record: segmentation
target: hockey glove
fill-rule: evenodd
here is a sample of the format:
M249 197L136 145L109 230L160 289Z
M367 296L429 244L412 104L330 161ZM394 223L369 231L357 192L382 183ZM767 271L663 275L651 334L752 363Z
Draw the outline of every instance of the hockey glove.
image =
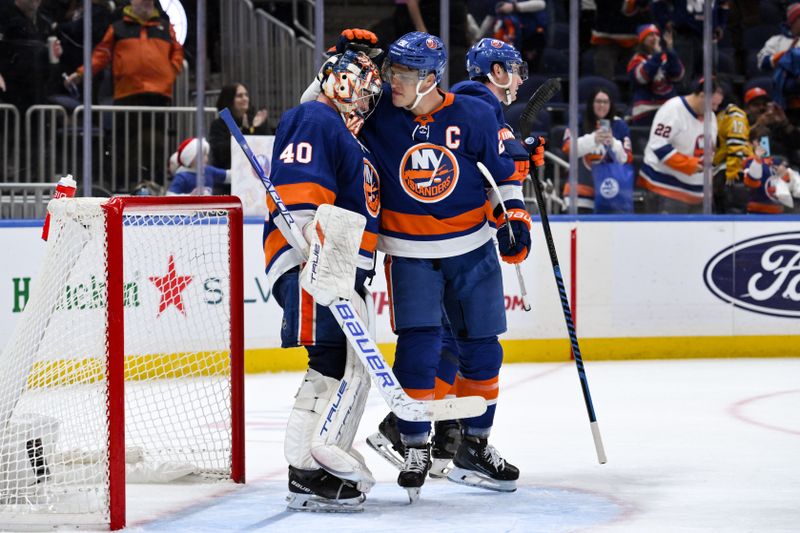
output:
M513 138L511 138L503 141L506 153L515 161L515 170L522 180L529 174L530 168L530 157L527 151L520 142Z
M511 264L517 264L523 262L527 257L529 253L531 245L530 228L531 230L531 216L523 209L514 208L508 211L508 219L505 213L500 214L497 221L498 226L496 236L501 257L504 262ZM513 245L509 231L509 225L513 234Z
M378 39L375 33L369 30L355 28L343 30L339 36L335 46L328 50L328 54L341 54L348 49L353 49L357 51L362 51L369 57L373 59L382 53L382 49L377 47Z
M540 137L529 137L523 140L523 144L530 155L530 158L534 166L538 168L544 166L544 154L546 146L546 141L544 137L538 136Z

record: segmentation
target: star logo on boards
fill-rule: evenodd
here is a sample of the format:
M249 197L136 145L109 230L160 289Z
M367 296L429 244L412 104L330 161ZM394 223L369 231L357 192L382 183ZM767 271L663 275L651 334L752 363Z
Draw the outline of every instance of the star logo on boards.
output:
M171 305L174 305L185 317L186 315L181 294L184 289L192 282L194 276L180 276L176 273L173 255L169 255L167 274L164 276L157 276L149 277L149 279L161 293L157 318Z

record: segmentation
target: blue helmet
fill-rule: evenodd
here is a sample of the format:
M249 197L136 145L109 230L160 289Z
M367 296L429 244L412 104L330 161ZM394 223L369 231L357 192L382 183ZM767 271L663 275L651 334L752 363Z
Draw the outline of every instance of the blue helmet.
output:
M471 79L483 76L489 76L492 71L492 64L497 63L502 64L506 72L519 74L523 81L527 79L528 75L527 63L523 61L521 54L514 46L497 39L483 38L469 49L466 55L466 62L468 74Z
M447 54L444 44L441 39L428 33L415 31L406 34L391 44L384 62L384 68L396 63L419 71L420 79L424 79L429 73L435 73L436 83L440 82L447 60Z

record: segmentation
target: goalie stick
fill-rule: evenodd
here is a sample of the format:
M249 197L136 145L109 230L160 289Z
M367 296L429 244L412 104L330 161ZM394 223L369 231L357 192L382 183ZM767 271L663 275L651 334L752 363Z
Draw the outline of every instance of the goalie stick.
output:
M546 242L551 261L574 358L589 419L592 434L599 463L604 465L607 460L599 428L596 417L577 337L576 331L557 256L547 214L542 188L542 182L544 170L543 166L538 168L537 178L532 179ZM519 129L525 140L531 132L533 121L544 106L560 89L560 82L556 79L549 79L532 95L520 118Z
M508 213L501 196L496 182L487 167L481 162L476 162L479 169L489 183L500 201L500 205L508 221ZM516 263L515 268L523 304L523 308L527 312L531 310L531 306L527 297L527 292L521 270L520 264ZM509 220L507 227L509 235L509 239L512 246L515 244L515 240Z
M411 421L430 421L466 418L482 415L486 410L486 403L484 398L476 396L439 400L421 401L415 400L406 394L369 333L367 328L348 300L340 300L328 306L334 317L389 407L400 419ZM241 148L275 204L288 229L288 233L282 232L292 246L303 253L305 240L300 229L269 178L265 174L262 168L235 122L227 107L220 114L234 138Z

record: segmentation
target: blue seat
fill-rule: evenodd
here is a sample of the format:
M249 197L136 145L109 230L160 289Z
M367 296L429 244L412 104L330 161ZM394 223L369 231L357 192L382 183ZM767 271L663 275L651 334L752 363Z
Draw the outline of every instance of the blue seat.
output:
M603 88L611 97L616 104L621 102L619 87L613 82L601 77L593 76L585 76L580 78L578 86L578 98L579 102L586 102L592 91L599 87Z
M747 53L745 67L745 74L748 79L759 77L764 75L765 73L759 69L757 62L757 55L758 51L748 51Z
M541 64L542 73L564 77L568 75L569 56L567 50L552 48L545 48L542 53Z
M743 89L743 93L745 93L752 88L757 87L761 87L770 94L773 90L773 78L766 76L755 78L750 80L745 83Z
M629 126L633 155L643 156L645 148L649 139L650 130L650 126Z
M569 46L569 24L556 22L557 23L552 24L552 28L549 32L547 46L552 48L568 50Z
M750 50L759 51L770 37L779 33L781 31L775 25L769 24L764 24L750 28L746 28L743 33L743 45L746 50Z

